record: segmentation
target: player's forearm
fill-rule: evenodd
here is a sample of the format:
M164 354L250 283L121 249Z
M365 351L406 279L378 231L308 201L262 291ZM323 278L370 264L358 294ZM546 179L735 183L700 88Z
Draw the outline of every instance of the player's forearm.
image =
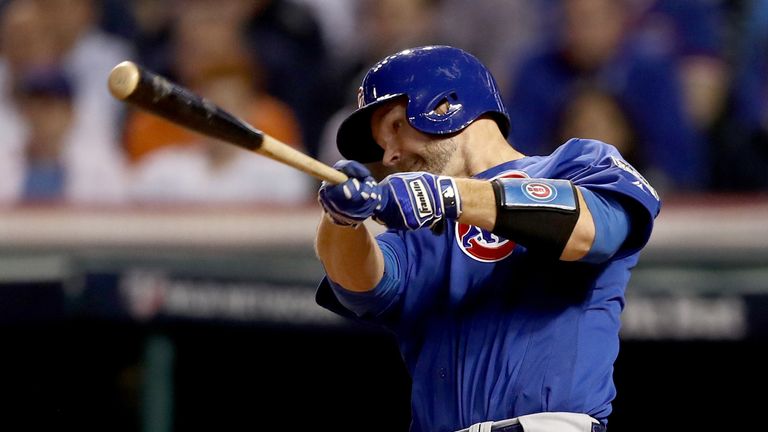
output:
M495 223L497 210L495 200L494 192L489 181L462 178L455 179L462 202L462 212L459 218L459 222L492 231Z
M575 188L578 196L580 211L578 220L564 249L560 259L564 261L576 261L586 256L589 252L595 237L595 228L590 211L584 200L583 196L579 187Z
M459 219L460 222L471 225L493 232L495 227L497 214L497 203L491 183L483 180L456 178L462 202L462 213ZM560 257L561 260L574 261L582 258L588 253L594 239L595 231L591 215L578 187L576 189L580 206L579 217Z
M346 289L352 291L362 292L372 290L380 281L384 270L384 262L382 253L372 234L361 224L355 228L336 225L324 214L319 226L316 241L316 252L324 267L329 278Z

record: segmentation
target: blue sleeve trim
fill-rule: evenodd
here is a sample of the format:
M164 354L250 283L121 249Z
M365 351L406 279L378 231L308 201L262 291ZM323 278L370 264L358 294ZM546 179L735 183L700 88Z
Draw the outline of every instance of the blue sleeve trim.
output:
M380 314L393 304L397 297L401 282L401 268L394 251L390 246L383 242L379 242L384 260L384 272L382 278L376 286L371 291L363 292L358 292L350 291L328 278L329 284L339 301L344 307L353 312L359 317L370 316L376 316Z
M585 188L579 188L590 211L595 227L595 237L589 253L580 261L592 263L600 263L604 262L616 254L624 243L630 231L630 218L627 212L617 200L603 194L597 194Z

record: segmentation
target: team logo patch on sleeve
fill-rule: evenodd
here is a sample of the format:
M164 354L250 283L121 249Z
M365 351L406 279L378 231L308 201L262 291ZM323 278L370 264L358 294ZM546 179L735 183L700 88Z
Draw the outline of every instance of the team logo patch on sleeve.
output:
M503 260L512 254L517 244L490 232L472 225L457 223L455 227L456 242L461 251L472 259L482 262L495 262ZM528 178L527 174L519 171L513 171L500 174L497 178ZM547 192L542 189L534 187L531 193L541 194L545 195L553 191ZM527 184L532 184L536 182L531 182Z
M557 197L557 191L548 184L534 181L535 182L527 182L522 185L523 192L529 197L535 201L542 202L549 202L553 200Z

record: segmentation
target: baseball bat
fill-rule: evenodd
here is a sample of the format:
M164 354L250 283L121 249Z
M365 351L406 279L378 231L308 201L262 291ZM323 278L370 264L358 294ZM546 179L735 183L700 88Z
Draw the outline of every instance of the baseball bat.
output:
M210 101L196 94L184 87L145 69L130 61L124 61L113 68L108 78L108 87L113 96L189 129L257 153L293 167L317 178L335 184L347 181L347 175L301 152L257 129L241 119L229 113Z

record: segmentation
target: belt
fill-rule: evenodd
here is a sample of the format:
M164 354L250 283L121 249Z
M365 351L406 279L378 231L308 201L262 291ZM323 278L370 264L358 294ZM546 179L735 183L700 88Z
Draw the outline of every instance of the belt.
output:
M495 425L491 426L490 431L495 432L524 432L522 424L518 423L504 426L502 425ZM597 423L592 425L591 432L607 432L607 426L601 423ZM466 429L469 431L470 429Z
M541 413L523 417L529 417L529 421L521 423L521 417L492 422L483 422L474 424L468 428L456 432L525 432L523 423L530 423L533 417L554 416L586 416L582 414L568 413ZM595 418L589 418L592 422L590 432L607 432L607 427L605 424L596 422ZM541 422L536 428L536 430L541 430ZM576 430L569 427L568 430ZM528 425L533 427L533 424Z

